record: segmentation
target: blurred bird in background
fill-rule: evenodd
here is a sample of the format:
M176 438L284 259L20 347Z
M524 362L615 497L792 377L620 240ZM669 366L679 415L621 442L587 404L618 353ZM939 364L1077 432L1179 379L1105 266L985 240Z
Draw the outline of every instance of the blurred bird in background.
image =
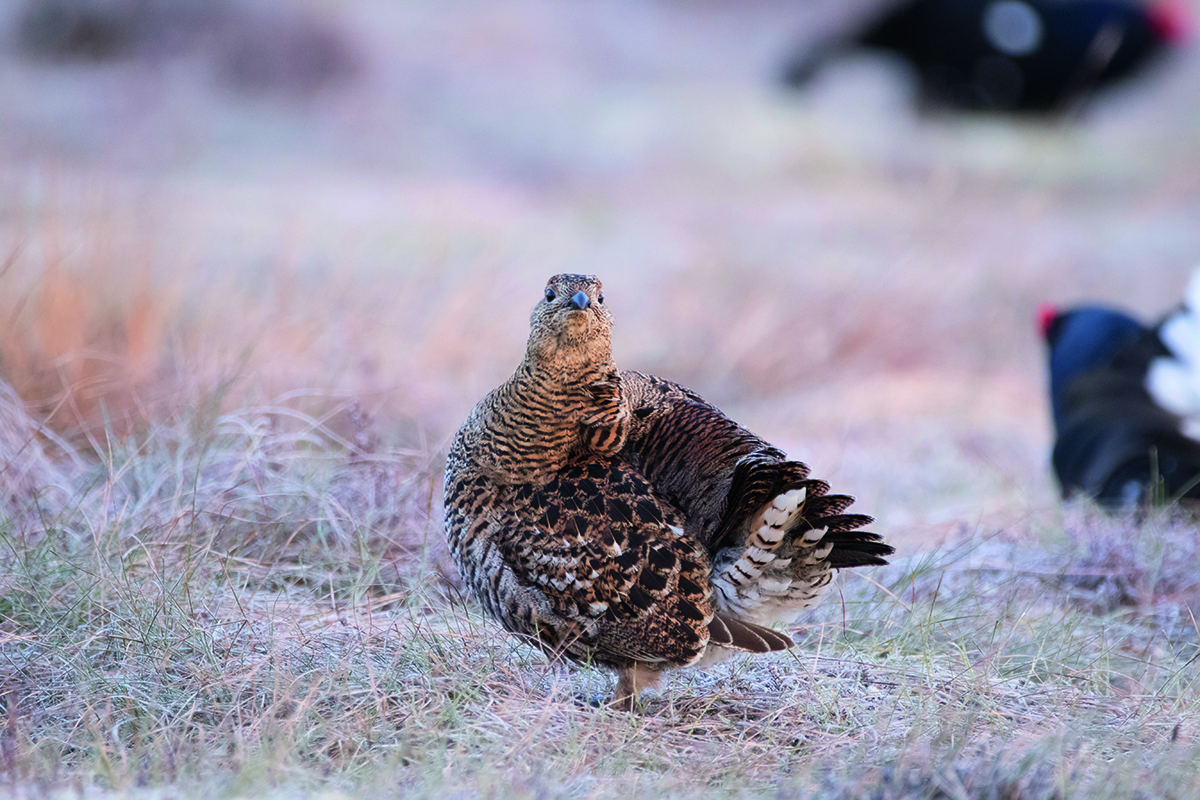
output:
M1046 305L1039 314L1042 333L1048 346L1051 405L1056 434L1052 463L1064 497L1087 496L1111 511L1159 501L1200 497L1200 270L1196 270L1187 290L1184 303L1151 328L1123 312L1100 306L1080 306L1063 311Z
M170 59L192 55L211 62L211 70L222 85L244 92L307 98L324 89L340 87L356 77L362 68L349 35L328 15L306 4L277 2L240 2L236 0L130 0L124 3L107 0L25 0L14 19L14 40L25 57L46 62L113 62L137 60L160 64Z
M847 51L862 49L890 52L910 62L918 74L923 104L971 110L1011 112L1059 112L1069 110L1100 88L1135 74L1165 51L1189 38L1190 22L1186 7L1178 0L1160 0L1151 4L1119 0L907 0L889 5L856 29L832 36L794 58L785 68L784 81L795 88L807 84L829 60Z

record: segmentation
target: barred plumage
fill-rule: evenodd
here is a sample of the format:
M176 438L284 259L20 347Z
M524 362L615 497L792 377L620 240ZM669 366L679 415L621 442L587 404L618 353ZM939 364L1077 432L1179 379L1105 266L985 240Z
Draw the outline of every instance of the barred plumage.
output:
M892 550L877 535L859 530L870 517L844 513L852 498L828 494L828 484L808 477L808 468L737 425L690 390L655 377L615 369L610 352L611 318L604 307L600 282L591 276L559 275L550 279L544 299L533 310L528 352L512 377L478 403L452 443L445 476L446 528L452 552L466 582L487 611L512 632L528 637L549 651L618 670L617 699L630 708L639 690L668 668L715 661L733 651L764 652L788 648L793 640L766 625L790 621L818 600L836 568L881 563Z

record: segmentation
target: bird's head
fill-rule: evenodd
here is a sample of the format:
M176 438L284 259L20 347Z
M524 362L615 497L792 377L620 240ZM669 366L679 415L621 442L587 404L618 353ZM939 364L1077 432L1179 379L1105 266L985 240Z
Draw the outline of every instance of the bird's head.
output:
M1181 0L1159 0L1150 5L1146 11L1153 34L1159 41L1174 44L1180 44L1189 40L1192 33L1192 22L1190 8Z
M1089 372L1112 365L1118 353L1151 332L1145 326L1124 312L1100 306L1082 306L1061 310L1049 305L1043 305L1038 311L1038 324L1048 349L1051 399L1056 425L1061 426L1064 416L1065 393L1072 380Z
M551 359L576 362L591 361L605 363L611 360L611 338L612 318L605 306L601 282L594 276L570 274L559 274L550 278L543 291L542 296L531 312L531 329L527 352L530 357L541 360Z
M1052 303L1043 303L1039 308L1037 314L1038 326L1042 336L1048 343L1052 340L1052 332L1060 316L1060 309Z

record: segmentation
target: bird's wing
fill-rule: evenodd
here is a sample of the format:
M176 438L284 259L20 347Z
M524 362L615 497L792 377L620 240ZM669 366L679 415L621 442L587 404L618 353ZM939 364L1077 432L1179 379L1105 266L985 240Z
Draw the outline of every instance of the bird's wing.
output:
M708 628L714 617L708 553L684 532L677 512L630 466L617 459L600 459L563 469L545 484L513 486L495 537L504 560L521 584L541 591L556 616L572 623L577 629L582 650L595 654L644 662L688 663L702 653L710 638Z
M716 608L744 622L767 624L793 621L799 613L815 604L830 582L835 568L882 564L893 549L876 534L860 529L873 520L865 515L844 513L853 498L829 494L829 484L810 478L806 464L787 460L785 454L742 428L692 392L667 381L635 373L623 373L631 401L631 426L622 455L641 470L656 490L667 497L682 510L688 533L705 544L714 561L712 582L717 591Z
M688 532L708 546L710 553L749 540L751 522L773 499L792 491L804 492L803 517L788 529L787 534L801 533L807 529L826 529L824 543L833 545L831 566L842 567L887 563L881 557L893 551L875 534L856 530L872 521L869 516L843 513L854 500L849 496L828 494L829 484L810 478L806 464L788 460L785 454L740 426L690 390L668 381L634 372L622 372L631 400L631 429L622 455L637 467L659 493L669 498L682 511Z
M630 429L622 455L644 475L657 492L670 499L682 511L687 531L714 551L738 464L744 461L784 462L786 455L735 423L692 391L672 382L635 372L623 371L622 376L631 406ZM802 464L795 477L802 480L808 474Z

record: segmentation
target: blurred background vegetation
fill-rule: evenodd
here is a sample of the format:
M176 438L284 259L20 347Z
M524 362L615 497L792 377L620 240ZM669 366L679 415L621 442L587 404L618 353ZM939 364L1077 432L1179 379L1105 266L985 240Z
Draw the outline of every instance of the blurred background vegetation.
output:
M288 2L237 0L5 0L0 12L0 375L70 443L104 429L132 432L220 387L226 406L303 392L308 409L359 397L389 445L439 450L478 397L506 376L521 354L528 311L550 273L581 270L602 276L615 314L618 362L686 382L856 495L891 528L924 536L990 513L1023 513L1055 503L1046 465L1049 431L1034 310L1039 301L1110 300L1151 316L1173 304L1200 252L1200 58L1188 50L1067 118L1019 119L916 112L910 77L885 60L861 55L836 62L803 92L786 93L777 77L792 49L834 31L870 4L798 0L507 0Z
M1192 47L1066 116L1036 119L917 111L910 74L878 56L854 55L832 64L801 92L786 92L778 78L797 47L823 39L873 3L854 0L0 0L0 791L99 793L157 786L202 796L288 795L331 786L367 796L785 796L1163 796L1199 788L1195 524L1175 518L1105 520L1059 503L1047 463L1051 438L1038 303L1108 300L1150 319L1177 303L1200 248L1200 54ZM792 629L800 645L789 653L676 676L642 716L578 706L573 691L608 691L605 674L562 670L479 618L457 589L440 530L440 473L449 438L481 395L512 373L547 276L569 270L603 277L618 364L684 382L850 495L898 552L893 566L839 578L838 594Z

